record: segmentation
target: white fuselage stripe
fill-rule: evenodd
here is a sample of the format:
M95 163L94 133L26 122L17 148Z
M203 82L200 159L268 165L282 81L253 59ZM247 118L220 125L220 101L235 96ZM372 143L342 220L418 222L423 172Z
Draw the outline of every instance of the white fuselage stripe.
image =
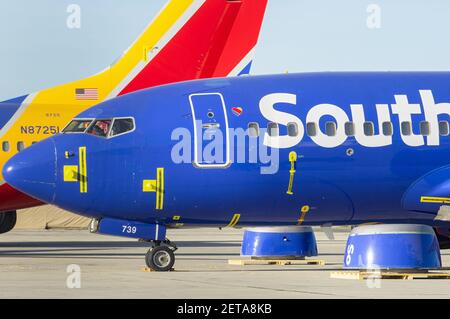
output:
M238 76L251 61L253 60L255 51L255 47L253 47L242 60L230 73L228 76L232 77L233 76Z

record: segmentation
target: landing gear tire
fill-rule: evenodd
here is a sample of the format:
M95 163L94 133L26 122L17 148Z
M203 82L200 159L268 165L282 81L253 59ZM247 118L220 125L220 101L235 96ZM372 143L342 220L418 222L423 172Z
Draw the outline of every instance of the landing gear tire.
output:
M6 233L10 231L15 227L17 218L17 215L15 211L11 212L0 213L0 234Z
M153 248L148 251L145 258L147 266L154 271L163 272L171 271L175 262L175 256L172 248L163 245L161 246L157 246Z

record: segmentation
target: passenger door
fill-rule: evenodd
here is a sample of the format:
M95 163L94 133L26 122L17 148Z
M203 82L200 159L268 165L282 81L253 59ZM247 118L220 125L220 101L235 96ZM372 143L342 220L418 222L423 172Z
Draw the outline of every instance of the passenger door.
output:
M193 121L194 133L194 165L198 168L227 168L231 164L230 153L229 128L226 108L223 96L219 93L203 93L201 94L193 94L189 96L190 103Z

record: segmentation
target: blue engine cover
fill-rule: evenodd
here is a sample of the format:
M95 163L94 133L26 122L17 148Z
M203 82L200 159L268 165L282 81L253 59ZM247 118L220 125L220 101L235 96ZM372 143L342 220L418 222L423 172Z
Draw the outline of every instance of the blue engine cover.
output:
M166 228L164 225L152 224L123 220L107 218L102 218L99 223L97 232L101 234L134 238L149 240L165 240L166 236Z
M424 225L370 225L368 226L361 226L353 229L348 239L344 259L344 267L354 269L432 269L441 268L442 264L438 241L432 228Z
M241 251L241 256L254 257L298 257L317 256L317 246L315 236L311 227L264 227L262 228L257 228L247 229L244 233L243 241Z

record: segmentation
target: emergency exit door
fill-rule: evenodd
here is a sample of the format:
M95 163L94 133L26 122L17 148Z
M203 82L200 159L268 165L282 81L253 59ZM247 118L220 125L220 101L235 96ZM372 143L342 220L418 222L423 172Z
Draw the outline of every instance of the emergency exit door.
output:
M230 155L229 128L226 108L223 96L219 93L204 93L202 94L193 94L189 96L192 114L194 131L194 165L199 168L225 168L229 166L231 162Z

